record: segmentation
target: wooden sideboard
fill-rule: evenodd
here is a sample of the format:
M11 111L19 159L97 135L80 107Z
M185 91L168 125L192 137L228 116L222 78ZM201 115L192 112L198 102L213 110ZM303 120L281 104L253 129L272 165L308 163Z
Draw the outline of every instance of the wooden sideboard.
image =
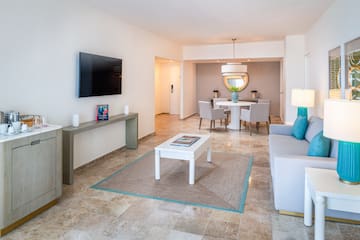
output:
M109 120L103 121L91 121L82 123L77 127L73 127L71 126L63 128L63 183L71 185L74 181L73 176L73 166L74 159L73 155L74 149L74 135L83 132L104 126L118 122L122 121L126 121L126 147L132 149L136 149L138 145L138 113L129 113L128 115L122 114L111 116Z
M0 237L22 224L43 211L56 204L57 200L62 195L62 165L61 161L62 133L60 126L50 125L50 126L30 131L32 132L18 134L10 136L0 136Z

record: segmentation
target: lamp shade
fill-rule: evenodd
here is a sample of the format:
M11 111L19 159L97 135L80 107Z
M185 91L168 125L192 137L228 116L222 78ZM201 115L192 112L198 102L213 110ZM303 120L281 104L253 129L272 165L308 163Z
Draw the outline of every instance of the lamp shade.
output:
M291 102L291 103L293 106L302 107L313 107L315 102L315 90L311 89L292 89Z
M324 136L337 140L358 143L360 143L360 101L355 101L335 99L326 99L324 106Z
M221 71L223 76L234 75L236 75L238 73L246 73L247 71L247 65L237 64L226 64L221 66Z

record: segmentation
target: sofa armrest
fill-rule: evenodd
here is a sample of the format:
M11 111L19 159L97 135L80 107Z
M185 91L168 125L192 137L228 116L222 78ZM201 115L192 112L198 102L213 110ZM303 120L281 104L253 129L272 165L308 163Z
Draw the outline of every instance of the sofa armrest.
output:
M269 133L272 134L284 135L288 135L290 136L292 132L292 125L276 124L270 124Z
M305 168L308 167L332 169L336 169L337 160L334 158L321 157L317 157L298 155L282 155L280 156L274 156L274 169L273 180L274 200L275 208L279 210L284 210L292 212L303 212L304 206L304 186Z

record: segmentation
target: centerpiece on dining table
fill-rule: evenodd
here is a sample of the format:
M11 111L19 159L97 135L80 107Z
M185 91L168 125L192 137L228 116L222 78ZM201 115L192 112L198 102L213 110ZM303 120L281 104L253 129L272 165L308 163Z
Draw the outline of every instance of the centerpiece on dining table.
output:
M232 102L236 103L237 101L238 103L239 96L238 94L239 88L234 86L231 86L229 90L232 92L231 96Z

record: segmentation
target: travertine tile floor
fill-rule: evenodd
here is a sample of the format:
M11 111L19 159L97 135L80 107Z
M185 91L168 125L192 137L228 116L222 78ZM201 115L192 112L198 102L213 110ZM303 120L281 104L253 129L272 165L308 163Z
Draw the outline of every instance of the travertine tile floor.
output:
M212 146L214 151L236 152L255 156L251 175L251 179L244 214L239 214L166 202L123 195L97 190L89 189L92 185L153 148L153 147L179 132L202 133L209 133L207 128L210 124L204 120L203 125L204 129L198 130L199 117L195 116L185 120L178 120L178 116L160 115L156 117L156 135L148 137L141 141L137 150L130 150L116 151L83 168L76 171L75 184L71 186L64 185L63 196L57 205L7 235L2 239L74 239L78 240L101 239L182 239L212 239L273 239L277 240L304 239L313 239L313 227L304 227L302 218L279 215L274 209L272 197L272 187L268 159L268 139L265 128L260 128L260 133L249 136L248 131L226 131L219 129L211 132ZM326 222L326 239L343 240L360 239L360 227L355 225Z

